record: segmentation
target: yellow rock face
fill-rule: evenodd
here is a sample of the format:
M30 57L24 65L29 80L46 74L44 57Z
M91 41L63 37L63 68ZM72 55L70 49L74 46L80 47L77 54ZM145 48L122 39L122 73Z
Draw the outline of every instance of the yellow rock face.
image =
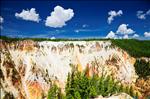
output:
M130 60L131 65L132 64L135 64L136 60L136 59L132 57Z
M41 86L38 82L35 81L31 82L28 81L27 88L28 88L29 96L30 99L42 99L42 92L43 90Z
M82 67L80 63L78 64L77 65L78 71L82 72Z

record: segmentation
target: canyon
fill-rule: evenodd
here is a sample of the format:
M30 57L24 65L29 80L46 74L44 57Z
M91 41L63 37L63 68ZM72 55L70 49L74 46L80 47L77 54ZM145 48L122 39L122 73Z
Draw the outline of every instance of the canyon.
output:
M135 71L135 67L134 66L136 59L128 54L127 52L118 47L113 45L110 40L102 41L41 41L25 40L12 42L8 42L0 39L0 48L1 58L0 62L1 66L0 72L1 78L1 99L7 92L17 99L42 99L47 97L48 91L51 86L50 84L51 82L55 83L60 87L62 92L65 93L65 85L67 80L67 76L69 72L71 72L72 65L77 66L78 71L82 71L89 67L88 76L92 76L96 72L99 76L104 75L111 75L116 81L120 81L123 84L131 86L134 86L138 76Z

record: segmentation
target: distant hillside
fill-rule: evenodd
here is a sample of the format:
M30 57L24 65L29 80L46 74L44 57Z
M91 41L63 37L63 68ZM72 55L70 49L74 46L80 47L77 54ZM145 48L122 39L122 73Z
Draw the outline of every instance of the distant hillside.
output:
M115 40L111 40L112 42L112 44L116 45L129 53L131 56L136 57L150 57L150 40L138 41L140 40L130 39L117 39Z

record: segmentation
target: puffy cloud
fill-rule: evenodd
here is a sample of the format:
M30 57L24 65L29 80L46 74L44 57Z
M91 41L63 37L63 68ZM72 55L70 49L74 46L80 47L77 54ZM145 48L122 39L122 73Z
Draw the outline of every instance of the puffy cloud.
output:
M54 37L49 38L52 40L57 39Z
M87 24L83 24L82 27L85 28L89 26Z
M138 34L135 34L131 37L136 38L140 37L139 36Z
M146 15L150 15L150 8L146 13Z
M79 33L81 31L79 30L74 30L74 32Z
M129 39L128 34L125 34L123 37L123 39L128 39L128 37Z
M140 19L146 19L145 14L143 14L143 11L137 11L137 17Z
M143 20L147 18L145 17L150 15L150 9L144 13L144 11L137 11L137 16L138 18Z
M144 35L146 37L150 37L150 32L145 32Z
M112 31L111 31L107 34L106 38L116 38L116 36L114 32Z
M0 16L0 24L4 22L4 20L2 16Z
M128 24L122 24L117 28L119 29L115 32L111 31L107 34L106 38L113 38L117 39L115 38L122 39L127 39L131 36L128 35L133 34L134 34L133 37L132 35L133 38L137 38L140 36L137 34L135 34L134 33L136 32L134 31L130 28L128 28Z
M111 23L114 19L114 17L121 16L123 14L122 10L117 11L119 12L114 11L110 11L109 10L108 15L110 15L108 18L107 22L109 23L107 24L111 24Z
M15 15L17 18L21 18L21 19L30 21L39 22L40 21L39 14L36 13L36 9L35 8L31 8L29 11L28 9L26 10L23 9L21 13L15 13Z
M2 16L0 16L0 29L3 29L2 22L3 24L4 20Z
M57 6L55 7L53 13L52 11L50 16L47 16L45 24L47 26L57 28L59 27L60 28L64 26L65 26L67 21L71 20L74 15L74 13L72 9L65 9L60 6Z
M128 26L128 24L121 24L118 28L117 33L124 34L132 34L136 32L131 29L132 28L127 28Z

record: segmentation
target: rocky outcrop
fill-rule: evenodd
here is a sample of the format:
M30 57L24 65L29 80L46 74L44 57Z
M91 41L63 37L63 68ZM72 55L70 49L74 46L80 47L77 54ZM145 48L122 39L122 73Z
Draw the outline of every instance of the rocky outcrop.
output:
M121 83L130 85L136 81L137 77L133 64L134 66L135 59L129 56L126 52L119 48L112 46L111 41L69 41L63 42L65 41L57 42L48 41L36 42L31 40L27 40L14 42L6 42L1 40L0 43L1 59L0 64L1 62L1 68L0 72L1 76L1 88L4 94L10 92L16 98L21 98L34 99L37 97L41 98L47 96L48 89L50 88L50 82L57 82L60 87L64 91L66 81L68 73L71 72L71 64L77 66L78 70L82 72L85 68L89 68L87 75L92 76L96 72L99 76L104 75L112 75L114 79L121 81Z
M143 97L150 97L150 77L148 77L145 79L141 78L137 80L136 85L137 86L139 90L142 94Z
M117 94L107 97L99 96L96 98L93 99L135 99L133 98L127 94L125 93L119 93L121 94Z

